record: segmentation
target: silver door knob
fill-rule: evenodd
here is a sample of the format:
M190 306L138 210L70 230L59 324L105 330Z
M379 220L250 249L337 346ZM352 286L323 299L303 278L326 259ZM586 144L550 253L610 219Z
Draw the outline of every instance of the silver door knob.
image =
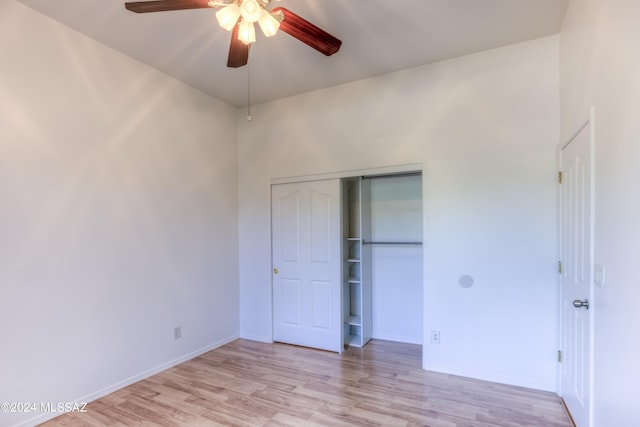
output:
M583 307L588 310L589 308L589 302L586 298L584 301L578 299L573 301L573 306L577 308L581 308Z

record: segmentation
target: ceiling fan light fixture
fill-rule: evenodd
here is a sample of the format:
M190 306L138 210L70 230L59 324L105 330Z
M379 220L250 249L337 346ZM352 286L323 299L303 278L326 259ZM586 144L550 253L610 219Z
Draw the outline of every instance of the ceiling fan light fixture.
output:
M330 56L339 51L342 41L303 18L283 7L268 8L272 0L146 0L140 1L125 2L125 9L135 13L144 13L192 9L219 8L216 14L216 18L220 26L232 33L226 67L237 68L247 65L250 45L256 41L255 22L259 24L266 37L272 37L278 32L282 31L326 56Z
M244 19L242 19L239 26L238 39L244 44L248 45L256 41L255 32L255 28L253 22L250 22Z
M259 20L258 21L260 27L262 31L266 37L271 37L276 35L280 26L280 22L273 16L270 13L263 9Z
M259 20L264 9L258 4L257 0L243 0L241 8L242 17L246 21L253 23Z
M236 3L232 3L216 12L216 17L218 22L221 27L228 31L231 31L237 22L241 14L241 9Z

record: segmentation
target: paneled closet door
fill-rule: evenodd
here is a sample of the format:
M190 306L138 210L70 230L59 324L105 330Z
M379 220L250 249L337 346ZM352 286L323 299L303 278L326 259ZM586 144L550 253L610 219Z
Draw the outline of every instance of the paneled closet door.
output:
M341 332L341 303L340 298L341 284L340 179L272 185L272 253L273 323L274 341L342 352Z

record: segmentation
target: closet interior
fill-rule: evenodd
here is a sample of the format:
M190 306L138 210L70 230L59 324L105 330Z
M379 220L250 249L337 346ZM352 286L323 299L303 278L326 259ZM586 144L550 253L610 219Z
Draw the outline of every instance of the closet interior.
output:
M342 308L343 318L343 346L364 346L371 338L422 344L422 196L421 173L348 178L342 180L343 282Z

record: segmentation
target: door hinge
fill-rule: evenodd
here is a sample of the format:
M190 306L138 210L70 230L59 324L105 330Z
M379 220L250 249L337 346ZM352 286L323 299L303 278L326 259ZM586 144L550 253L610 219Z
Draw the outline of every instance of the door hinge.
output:
M562 171L558 171L558 183L561 184L563 183L563 173Z
M562 261L558 261L558 273L561 274L563 273L563 265Z
M562 363L562 351L558 350L557 353L557 359L558 363Z

